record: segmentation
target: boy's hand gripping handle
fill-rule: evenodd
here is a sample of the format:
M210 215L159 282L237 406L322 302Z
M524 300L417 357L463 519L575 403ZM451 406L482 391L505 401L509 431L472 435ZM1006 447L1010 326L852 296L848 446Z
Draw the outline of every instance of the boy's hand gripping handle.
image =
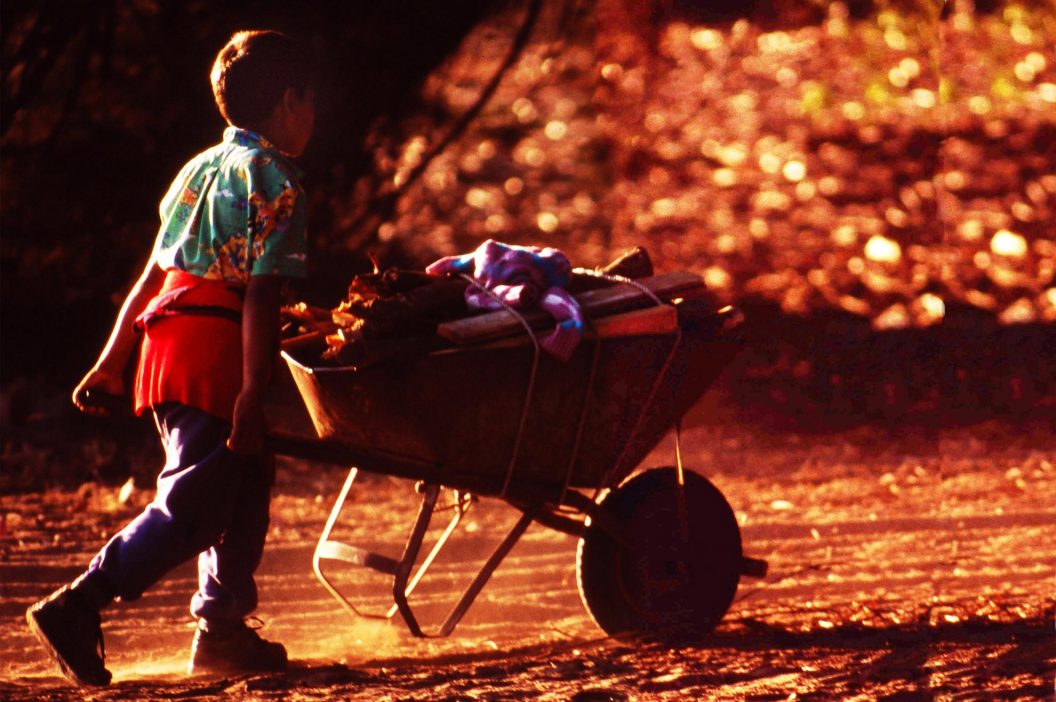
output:
M85 388L78 392L76 398L80 406L84 407L88 413L104 416L119 416L129 414L130 410L127 398L109 393L99 389L91 388Z

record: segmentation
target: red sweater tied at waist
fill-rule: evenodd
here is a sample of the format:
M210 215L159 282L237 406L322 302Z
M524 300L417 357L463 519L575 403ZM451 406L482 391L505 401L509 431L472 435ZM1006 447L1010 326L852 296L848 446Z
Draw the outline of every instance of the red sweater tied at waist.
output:
M242 386L242 345L241 322L244 288L240 283L202 278L173 268L167 271L162 288L134 323L143 334L134 392L136 414L140 414L163 402L177 402L196 407L228 421L232 419L234 404Z

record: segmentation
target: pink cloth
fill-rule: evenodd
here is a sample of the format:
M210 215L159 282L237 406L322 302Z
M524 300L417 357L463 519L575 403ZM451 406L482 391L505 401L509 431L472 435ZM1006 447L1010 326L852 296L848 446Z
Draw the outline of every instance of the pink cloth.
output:
M565 289L571 279L571 265L566 256L558 249L509 245L489 239L471 253L443 258L429 265L425 271L432 274L469 274L482 286L515 309L527 309L537 306L551 314L557 322L555 330L541 339L542 347L556 357L567 361L574 351L582 335L584 323L581 311L575 300ZM491 295L477 287L471 285L466 292L466 302L472 309L500 309L504 306Z

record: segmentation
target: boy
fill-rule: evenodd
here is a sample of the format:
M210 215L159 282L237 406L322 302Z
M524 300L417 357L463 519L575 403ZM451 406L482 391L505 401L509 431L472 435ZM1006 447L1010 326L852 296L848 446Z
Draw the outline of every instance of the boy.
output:
M134 600L172 568L198 554L199 588L190 605L198 620L189 669L231 672L284 669L288 660L283 645L263 640L243 620L258 602L253 577L266 537L273 466L261 450L265 426L261 399L277 350L281 285L286 277L304 277L306 200L295 168L286 158L301 155L314 129L314 97L308 56L287 36L270 30L236 33L218 55L210 75L216 102L228 125L222 143L196 156L180 172L161 203L161 227L150 261L123 304L102 355L74 391L73 402L84 412L98 414L104 411L89 401L92 394L123 395L122 371L139 344L141 350L134 391L136 413L152 410L166 453L166 464L158 477L156 498L144 511L106 544L81 576L26 611L29 626L68 678L79 684L106 685L112 678L103 661L99 610L115 599Z

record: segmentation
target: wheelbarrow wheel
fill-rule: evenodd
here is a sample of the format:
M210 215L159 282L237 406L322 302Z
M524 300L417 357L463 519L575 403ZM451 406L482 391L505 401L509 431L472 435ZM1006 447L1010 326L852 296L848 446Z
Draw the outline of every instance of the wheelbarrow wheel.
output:
M577 556L577 579L582 600L597 624L608 634L641 633L689 637L705 633L714 628L731 605L742 569L741 533L732 510L720 491L706 479L695 473L685 472L684 513L681 509L676 470L670 466L639 473L602 497L597 518L590 520L579 542Z

